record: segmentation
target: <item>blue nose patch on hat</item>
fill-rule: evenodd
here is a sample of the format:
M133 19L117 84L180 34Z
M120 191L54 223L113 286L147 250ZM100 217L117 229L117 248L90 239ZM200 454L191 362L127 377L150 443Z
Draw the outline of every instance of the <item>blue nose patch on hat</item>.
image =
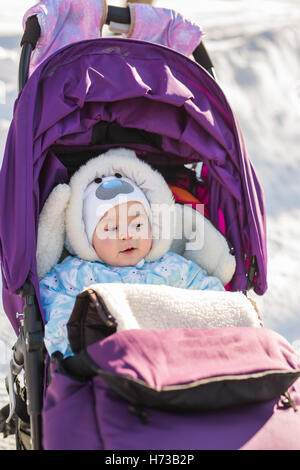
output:
M130 193L134 191L134 187L129 183L123 180L115 178L117 179L111 179L108 181L103 181L98 187L95 193L96 197L101 200L108 200L112 199L119 194L126 194Z
M107 181L102 184L102 188L106 188L104 189L111 188L115 188L119 186L122 186L122 182L119 180L116 179L114 180Z

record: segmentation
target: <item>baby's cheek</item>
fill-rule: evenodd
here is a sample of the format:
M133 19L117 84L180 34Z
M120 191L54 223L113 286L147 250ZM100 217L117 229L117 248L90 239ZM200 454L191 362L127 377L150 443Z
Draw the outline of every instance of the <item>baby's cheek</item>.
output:
M97 239L94 245L95 250L100 259L109 264L111 260L112 261L113 261L116 255L118 242L109 238L106 238L102 239Z
M152 244L152 239L140 239L139 241L139 245L140 251L144 252L143 253L143 256L146 256L149 252L151 248Z

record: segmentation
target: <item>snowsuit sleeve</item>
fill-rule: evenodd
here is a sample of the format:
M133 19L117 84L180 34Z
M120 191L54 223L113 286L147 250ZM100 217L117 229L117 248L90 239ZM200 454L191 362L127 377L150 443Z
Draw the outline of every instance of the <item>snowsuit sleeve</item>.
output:
M223 291L225 290L221 282L217 277L213 276L208 276L206 272L202 268L198 268L196 273L194 273L188 278L186 288L191 289L204 290L208 290Z
M60 351L65 357L73 355L69 345L66 325L73 309L77 296L81 290L81 285L77 283L78 273L78 266L76 266L76 259L69 258L53 269L40 283L40 290L41 298L45 314L46 323L44 340L47 350L50 355L56 351Z
M189 289L206 290L211 290L224 291L224 288L221 282L217 277L208 275L207 272L200 267L195 263L175 253L168 252L162 259L157 269L164 273L168 285Z
M44 341L47 350L50 355L59 350L65 357L73 355L69 344L67 330L67 324L75 304L77 295L90 285L99 282L120 282L120 276L105 267L102 263L91 263L78 258L70 256L61 263L56 266L40 283L40 293L46 321Z

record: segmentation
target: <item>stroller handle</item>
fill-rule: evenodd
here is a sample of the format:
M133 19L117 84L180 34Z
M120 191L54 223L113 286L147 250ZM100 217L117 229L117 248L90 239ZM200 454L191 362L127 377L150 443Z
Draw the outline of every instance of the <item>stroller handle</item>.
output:
M18 86L19 92L23 89L27 81L31 54L35 48L41 33L40 27L36 14L27 19L24 33L20 43L22 50L19 65ZM126 24L130 24L131 20L130 11L129 7L124 7L108 6L108 11L106 20L106 24L110 24L112 22ZM205 47L202 40L193 53L193 56L196 62L209 72L209 74L216 80L216 77L213 64Z

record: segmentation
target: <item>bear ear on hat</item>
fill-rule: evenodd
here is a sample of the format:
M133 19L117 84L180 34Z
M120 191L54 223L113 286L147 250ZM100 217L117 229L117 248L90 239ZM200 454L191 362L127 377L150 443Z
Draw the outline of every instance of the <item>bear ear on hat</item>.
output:
M208 276L215 276L219 278L224 286L231 281L236 269L236 260L231 250L225 237L202 213L188 205L175 204L175 220L174 239L171 246L171 250L194 262L207 272Z
M63 250L65 235L65 210L69 200L71 191L70 186L66 184L59 184L52 190L45 203L39 217L37 244L36 256L37 262L37 271L39 280L41 280L58 262Z

